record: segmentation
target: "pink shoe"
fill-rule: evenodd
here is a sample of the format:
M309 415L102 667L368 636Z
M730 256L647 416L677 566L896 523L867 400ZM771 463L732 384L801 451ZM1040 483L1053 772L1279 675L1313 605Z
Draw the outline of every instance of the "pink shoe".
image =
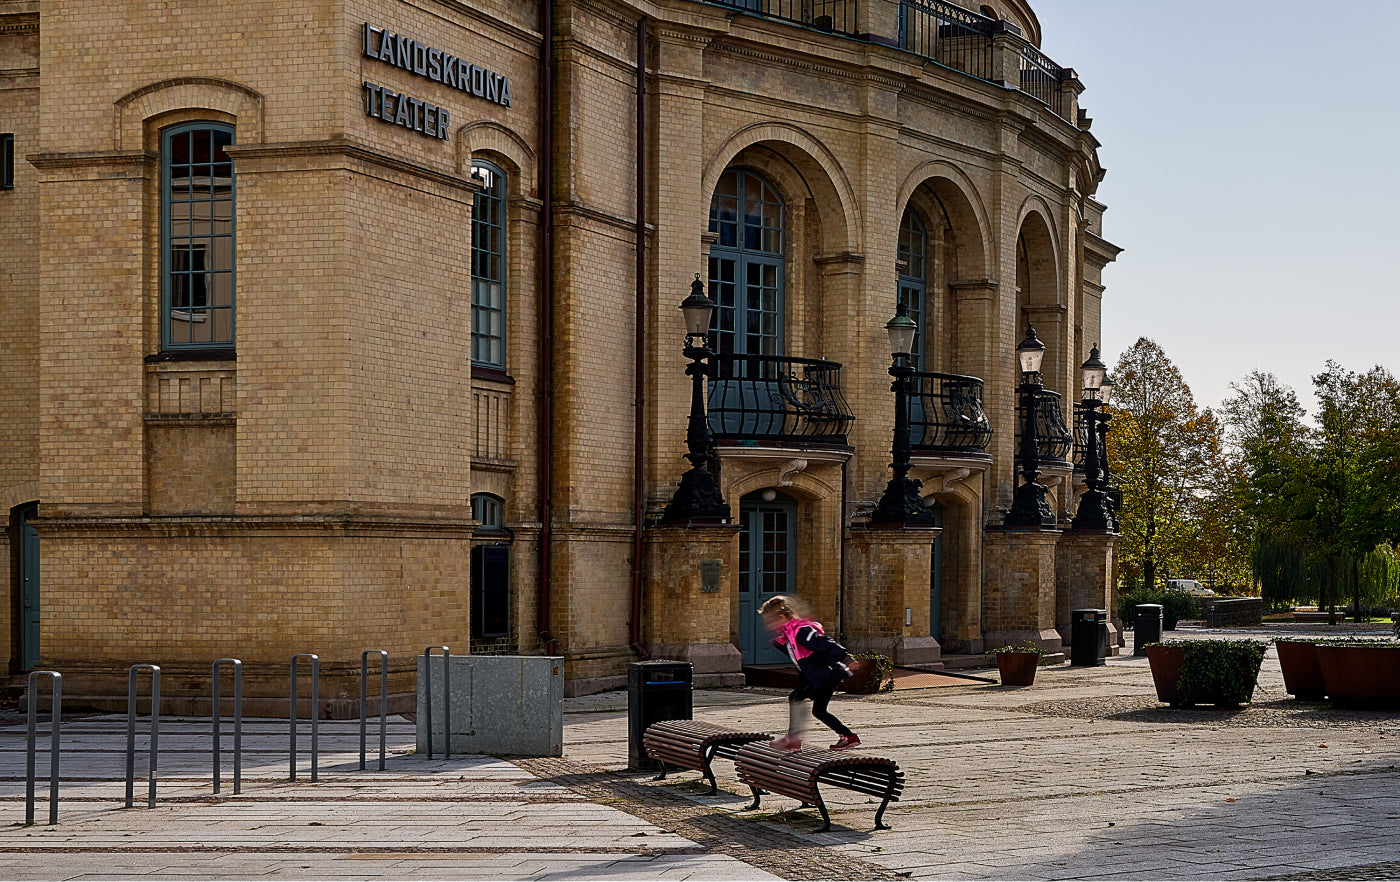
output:
M833 750L844 750L860 746L861 741L857 735L852 734L848 736L841 736L837 742L830 748Z
M802 743L801 739L789 735L785 735L772 741L771 746L776 750L786 752L790 752L800 750Z

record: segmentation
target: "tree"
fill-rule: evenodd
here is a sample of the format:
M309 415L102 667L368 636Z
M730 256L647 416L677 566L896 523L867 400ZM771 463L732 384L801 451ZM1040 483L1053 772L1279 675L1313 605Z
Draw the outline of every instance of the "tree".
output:
M1197 534L1191 517L1208 485L1210 452L1219 448L1219 422L1208 412L1201 414L1181 373L1158 344L1144 336L1120 356L1114 370L1113 422L1108 442L1110 469L1124 497L1119 519L1123 537L1117 563L1125 582L1141 582L1145 589L1153 590L1159 569L1177 573L1192 572L1199 566Z

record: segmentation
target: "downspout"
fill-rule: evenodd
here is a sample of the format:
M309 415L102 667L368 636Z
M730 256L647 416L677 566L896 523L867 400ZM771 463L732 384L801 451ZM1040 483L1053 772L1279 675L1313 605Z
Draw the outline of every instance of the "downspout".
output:
M554 0L543 0L543 30L541 54L541 98L540 102L541 154L540 172L543 194L542 229L542 270L540 308L539 349L540 393L538 434L540 438L539 453L540 458L538 492L541 525L539 547L537 599L537 636L547 655L558 655L558 645L550 629L552 582L551 574L552 506L551 502L553 437L552 422L553 385L552 333L554 286L553 220L553 147L554 99L553 68Z
M642 15L637 23L636 94L636 183L634 382L634 526L630 629L630 649L643 660L651 655L642 642L642 609L644 578L644 549L643 532L645 516L644 503L645 380L646 308L646 222L647 175L646 128L647 121L646 60L648 36L648 18Z

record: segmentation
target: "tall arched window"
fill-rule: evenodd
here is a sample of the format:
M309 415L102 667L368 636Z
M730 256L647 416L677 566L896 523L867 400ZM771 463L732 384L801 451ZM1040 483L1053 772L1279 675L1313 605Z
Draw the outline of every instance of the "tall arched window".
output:
M913 346L913 366L917 369L922 369L928 317L926 306L927 272L927 238L924 225L915 211L906 208L900 227L897 256L902 265L899 274L899 300L906 306L909 316L918 324Z
M165 349L230 349L234 343L234 166L225 149L235 141L232 126L209 122L194 122L164 129L161 138L162 246L162 344Z
M712 326L712 346L718 353L779 355L783 353L783 281L784 205L776 190L764 178L744 169L728 169L721 178L711 205L710 231L718 236L711 248L709 264L709 295L716 305Z
M473 159L471 175L482 184L474 198L472 230L472 361L474 365L504 370L506 366L504 348L505 334L505 176L501 169L486 161Z

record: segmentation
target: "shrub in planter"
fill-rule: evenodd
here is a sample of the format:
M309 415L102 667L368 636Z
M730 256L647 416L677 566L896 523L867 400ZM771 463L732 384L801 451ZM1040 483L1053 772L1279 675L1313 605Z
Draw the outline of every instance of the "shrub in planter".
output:
M1004 686L1029 686L1033 684L1037 669L1045 652L1041 647L1030 643L1018 646L1004 646L991 651L996 657L999 675Z
M894 685L893 676L894 664L890 658L882 654L870 652L858 652L851 655L853 661L849 663L853 676L844 680L840 688L847 693L868 694L893 691Z
M1267 644L1256 641L1208 640L1191 641L1167 641L1147 646L1147 652L1159 698L1173 707L1187 707L1198 704L1233 707L1251 700Z

